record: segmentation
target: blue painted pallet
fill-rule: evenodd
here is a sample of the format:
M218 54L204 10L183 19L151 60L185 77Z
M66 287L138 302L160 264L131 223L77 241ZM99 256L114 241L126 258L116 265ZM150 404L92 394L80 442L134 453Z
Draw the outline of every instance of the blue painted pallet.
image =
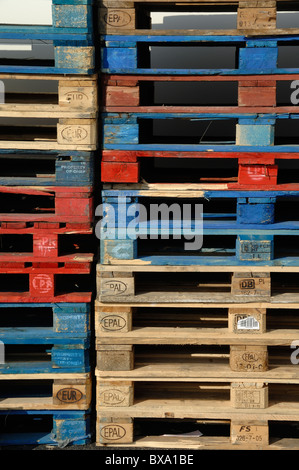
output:
M5 362L0 365L0 374L44 374L67 373L83 373L90 371L90 343L89 339L64 339L64 345L62 340L52 340L56 343L52 346L48 346L52 339L51 337L41 336L39 343L35 336L30 338L28 333L21 340L16 346L15 342L18 338L2 337L5 348ZM42 354L39 347L40 356L43 355L43 359L30 359L30 355L36 353L36 348L30 346L36 346L38 342L38 346L47 345L47 349L44 349ZM12 360L6 351L17 351L18 354L23 355L22 360ZM40 329L40 334L43 335L43 329ZM24 346L22 349L20 354L20 346ZM28 355L27 362L25 356Z
M0 35L1 39L40 39L42 34L44 39L64 39L70 41L83 40L87 38L91 38L93 33L93 0L52 0L52 25L47 26L31 25L20 25L0 24Z
M0 445L53 445L63 447L70 445L83 445L89 443L92 437L92 432L90 418L90 411L72 411L60 411L44 410L40 411L28 410L8 410L10 411L0 410L1 431L0 436Z
M198 75L222 75L278 74L299 73L299 67L293 67L287 68L279 66L278 51L280 45L298 45L299 35L272 36L251 38L244 36L214 36L188 35L184 36L148 35L144 36L140 35L104 35L102 50L102 72L107 73L130 74L141 74ZM190 46L213 47L217 46L226 47L237 47L238 57L235 68L201 68L199 55L197 68L159 68L150 66L149 46Z
M0 149L0 186L93 186L94 180L95 153L83 151L45 151L41 152L36 150L8 150Z
M57 344L77 344L81 344L82 339L88 340L90 336L90 304L86 303L63 303L59 304L49 303L26 303L22 304L16 303L0 304L0 340L6 344L47 344L54 341ZM52 326L37 327L36 324L41 325L41 324L51 323Z
M107 191L115 196L110 197L103 190L103 218L95 229L100 242L102 264L114 264L133 261L152 265L236 265L257 264L299 266L299 252L296 245L296 241L299 234L299 221L296 216L299 199L299 192L250 192L200 191L188 199L188 190L177 192L177 198L173 194L167 206L167 191L158 193L157 199L153 203L154 195L153 191L150 199L146 198L146 191L140 192L141 197L131 197L121 191ZM200 240L200 246L195 245L187 249L168 240L173 238L183 240ZM140 240L145 239L159 240L158 247L148 241L148 246L140 249ZM229 211L223 203L229 199L235 199L235 207ZM188 203L188 212L184 211ZM284 205L279 206L282 200ZM193 214L190 219L191 209Z
M8 60L0 59L0 73L9 73L13 74L17 73L32 74L85 74L89 75L94 73L96 68L95 47L92 39L79 40L74 36L72 41L69 39L60 40L54 39L53 41L54 55L53 60L31 59L26 57L22 60L20 59L16 60L12 59ZM40 34L36 40L41 41L49 41L52 35L46 35ZM0 42L4 39L0 33ZM28 37L24 37L21 39L28 39Z
M109 150L149 150L186 151L249 152L298 152L299 146L292 143L284 145L276 143L275 127L278 121L288 119L292 122L299 119L299 114L241 114L185 113L103 113L102 117L103 135L103 148ZM182 122L192 125L197 121L203 125L198 129L190 130L197 135L192 135L187 142L185 137L179 138L174 134L158 136L151 131L145 133L143 125L151 124L159 120L164 123L174 124ZM230 124L230 131L235 134L231 136L207 136L210 125L219 121ZM186 142L181 144L182 139ZM145 136L141 137L144 131ZM168 128L165 132L169 132Z

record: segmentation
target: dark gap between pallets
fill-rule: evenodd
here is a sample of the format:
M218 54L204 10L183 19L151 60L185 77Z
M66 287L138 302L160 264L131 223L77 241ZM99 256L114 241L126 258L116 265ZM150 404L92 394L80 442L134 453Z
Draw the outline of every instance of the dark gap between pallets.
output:
M36 307L32 308L28 307L17 307L11 308L9 307L5 308L6 307L0 309L0 328L8 328L15 327L13 328L24 327L53 327L53 309L50 307Z
M97 245L97 244L92 235L78 234L60 234L58 237L58 256L61 256L70 254L93 253ZM21 234L20 235L16 234L0 234L0 253L33 253L33 235ZM51 233L49 229L49 234Z
M51 176L55 177L55 163L58 157L50 155L30 155L26 154L22 155L10 155L0 154L0 176L7 177L25 177L23 178L42 176ZM70 161L70 157L64 159Z
M132 322L132 328L156 327L165 328L169 327L190 328L215 328L219 329L228 327L228 321L229 309L224 307L214 308L183 308L185 307L176 308L166 307L160 308L137 307L133 309ZM275 309L267 308L266 317L266 327L267 331L281 329L287 330L298 329L299 325L299 313L297 309Z
M28 415L24 414L16 415L10 413L10 411L7 411L7 414L0 414L0 429L1 433L7 433L12 434L35 432L51 432L53 427L53 418L51 414L47 415L37 413L33 415Z
M201 106L205 105L216 106L237 106L238 102L238 82L232 82L158 82L160 81L150 83L140 81L140 106L146 106L153 105L160 106L164 105L179 106L187 105L192 106Z
M139 119L139 144L145 143L195 144L234 144L236 140L236 127L237 119L213 120L206 119L198 120L176 118L171 120L165 119Z
M7 398L42 397L53 397L52 389L53 385L53 380L49 379L49 380L44 379L42 380L2 380L0 390L0 404L3 399Z
M237 159L217 159L216 164L214 159L191 159L186 158L182 159L176 158L140 158L140 174L142 179L149 183L157 183L161 182L178 183L183 182L187 183L206 182L210 183L225 182L237 182L238 178L238 163Z
M51 363L51 350L54 345L24 344L26 345L5 344L5 364L7 367L11 363L18 363L20 368L22 367L22 363L30 363L33 367L35 363Z
M40 141L48 140L56 142L57 138L57 127L58 119L47 119L25 118L0 118L0 140L23 141Z
M0 208L5 209L5 213L11 214L12 213L28 213L33 214L38 213L55 213L55 201L54 192L52 196L44 196L40 195L38 196L23 194L16 194L0 193Z
M233 69L237 68L238 48L237 44L233 47L230 43L221 46L204 42L205 46L193 44L184 45L173 43L169 46L165 45L159 45L147 43L137 43L137 64L138 68L160 68L163 62L163 69L173 68L182 69L206 69L210 68Z
M140 294L152 291L159 292L176 293L180 292L184 293L193 292L225 292L229 293L231 290L231 272L203 272L191 273L182 271L182 272L173 273L171 272L156 272L152 273L138 272L135 273L136 294ZM271 292L280 293L298 293L299 277L299 273L275 273L274 271L271 275ZM261 273L264 268L261 265Z

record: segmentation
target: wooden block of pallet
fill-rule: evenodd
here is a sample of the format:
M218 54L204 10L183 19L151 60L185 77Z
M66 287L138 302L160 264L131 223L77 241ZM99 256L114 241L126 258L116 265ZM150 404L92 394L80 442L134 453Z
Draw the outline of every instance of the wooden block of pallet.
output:
M99 437L101 443L109 444L127 444L133 442L133 420L129 418L123 418L117 419L108 417L102 419L98 422L97 433Z
M128 332L132 330L132 315L133 315L131 307L111 307L109 306L101 308L102 307L98 307L96 302L95 311L96 311L95 328L99 335L102 332L120 332L124 333Z
M232 277L231 288L231 293L236 296L242 295L249 296L264 296L269 298L271 295L271 278L270 273L252 273L250 272L246 273L242 273L234 273Z
M97 361L98 367L102 370L130 370L134 368L134 354L133 347L129 345L109 345L107 346L99 346L97 354Z
M231 346L230 351L230 366L234 371L255 372L262 373L268 369L268 353L267 346L261 346L241 345L239 346Z
M266 309L264 308L252 309L254 308L230 308L228 315L228 327L229 331L237 334L248 333L256 334L257 333L266 333Z
M255 409L259 408L263 409L268 407L269 397L269 389L268 385L263 384L259 383L258 384L244 383L231 383L231 398L232 406L239 409L250 408Z
M250 422L244 425L244 421L240 420L231 423L231 440L232 444L239 446L245 445L246 446L269 446L269 432L268 423L256 422Z

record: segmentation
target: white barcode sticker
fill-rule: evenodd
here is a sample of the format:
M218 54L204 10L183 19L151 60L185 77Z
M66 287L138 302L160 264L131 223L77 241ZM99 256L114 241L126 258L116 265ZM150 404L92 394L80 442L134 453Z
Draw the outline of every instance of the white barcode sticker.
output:
M237 329L260 330L260 325L258 321L253 317L251 316L249 316L246 318L238 320L237 325Z

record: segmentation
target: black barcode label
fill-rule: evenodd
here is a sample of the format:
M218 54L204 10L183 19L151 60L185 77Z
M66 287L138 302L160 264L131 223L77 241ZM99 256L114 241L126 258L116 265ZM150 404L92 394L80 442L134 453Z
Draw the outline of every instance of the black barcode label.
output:
M243 329L254 330L258 330L260 327L259 323L254 317L250 316L249 317L242 319L238 320L237 325L237 329Z

